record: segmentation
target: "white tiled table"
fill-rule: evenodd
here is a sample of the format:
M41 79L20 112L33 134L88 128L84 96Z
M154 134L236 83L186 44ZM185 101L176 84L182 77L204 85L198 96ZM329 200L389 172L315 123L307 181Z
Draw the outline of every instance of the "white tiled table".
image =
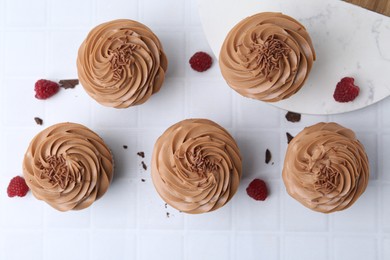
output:
M206 73L195 73L188 65L188 59L195 51L202 50L211 53L200 25L194 0L110 0L61 1L57 0L0 0L0 199L0 259L143 259L168 259L205 260L209 259L322 260L390 259L390 124L390 99L362 110L342 115L328 116L314 116L304 115L299 123L289 123L284 119L285 112L263 103L243 98L234 92L223 82L216 64ZM90 29L97 24L115 18L130 18L145 23L160 37L169 59L169 71L163 88L144 105L124 110L118 110L101 107L87 96L81 86L68 90L61 89L60 93L45 102L34 99L33 85L38 78L46 78L54 80L77 77L75 63L78 47ZM237 194L230 203L216 212L202 215L187 215L165 206L155 191L150 178L150 159L155 139L171 124L188 117L203 117L211 119L225 127L234 135L241 149L244 162L243 178ZM104 197L85 211L60 213L34 198L30 192L24 199L6 197L6 187L13 176L21 174L22 158L31 138L45 127L61 121L72 121L84 124L102 136L113 151L116 164L116 171L112 185ZM313 212L303 207L287 195L281 179L281 172L286 146L286 131L294 135L304 127L320 121L335 121L355 130L366 148L370 159L372 172L367 190L354 206L344 212L327 215ZM248 198L245 191L247 184L255 177L263 178L269 185L271 196L264 202L257 202ZM266 148L271 149L273 165L263 163ZM44 126L37 126L33 119L36 115L44 120ZM149 167L146 172L140 167L143 159ZM136 155L137 151L145 151L145 160Z

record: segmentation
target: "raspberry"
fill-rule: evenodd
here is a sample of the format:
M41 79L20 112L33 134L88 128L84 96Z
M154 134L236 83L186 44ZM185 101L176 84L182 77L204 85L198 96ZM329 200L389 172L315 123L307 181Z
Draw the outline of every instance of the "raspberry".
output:
M210 55L204 52L197 52L190 58L189 62L191 66L191 68L195 70L195 71L202 72L207 70L211 67L212 63L212 59Z
M20 197L24 197L27 193L29 190L29 188L26 183L24 178L20 176L15 176L17 177L12 178L9 185L7 189L7 193L9 197L19 196Z
M35 84L35 88L34 89L36 93L35 97L38 99L46 99L52 96L58 92L59 90L59 84L58 84L55 82L43 79L39 79Z
M264 181L259 179L254 179L248 186L246 190L248 195L252 198L256 200L260 200L263 201L267 198L268 192L267 187Z
M348 77L343 77L339 83L338 81L335 91L333 95L334 99L338 102L349 102L354 100L359 94L359 87L355 85L354 84L354 78Z

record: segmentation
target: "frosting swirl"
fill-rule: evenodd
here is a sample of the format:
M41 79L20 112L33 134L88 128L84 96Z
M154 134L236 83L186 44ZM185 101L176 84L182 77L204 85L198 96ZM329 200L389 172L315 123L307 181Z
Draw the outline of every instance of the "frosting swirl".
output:
M168 64L167 59L160 42L156 35L146 26L138 22L130 20L121 19L104 23L99 25L90 31L87 37L81 45L78 52L77 64L79 80L89 95L102 105L117 108L123 108L144 103L153 94L159 91L164 80Z
M173 207L181 211L194 214L207 212L215 210L226 204L234 195L238 187L242 171L242 164L239 149L233 137L223 128L217 124L209 120L203 119L188 119L177 123L166 130L158 139L155 144L152 159L152 176L153 182L157 191L166 202Z
M360 196L365 190L367 186L369 177L369 162L363 146L356 138L354 132L335 123L319 123L315 125L307 127L296 136L292 140L289 144L286 154L282 176L288 193L305 206L313 210L325 213L329 213L342 210L351 206Z
M54 208L61 211L76 210L84 209L90 205L104 194L108 188L113 176L113 161L111 152L102 139L94 132L82 125L71 123L62 123L51 126L36 135L31 142L24 157L23 166L23 172L27 184L36 198L45 201Z
M304 26L294 19L286 15L279 13L266 12L256 14L245 19L238 23L227 35L221 49L219 59L219 63L222 74L229 86L242 95L247 97L269 102L275 102L289 97L297 92L303 85L311 69L315 56L315 52L309 35Z

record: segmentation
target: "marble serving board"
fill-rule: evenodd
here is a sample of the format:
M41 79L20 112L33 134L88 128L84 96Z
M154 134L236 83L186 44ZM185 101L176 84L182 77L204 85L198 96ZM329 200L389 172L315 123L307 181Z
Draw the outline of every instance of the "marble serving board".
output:
M339 0L246 0L242 1L228 0L198 0L200 16L205 34L214 53L218 57L223 42L230 29L238 22L246 17L259 12L266 12L271 11L284 13L297 19L306 27L312 38L317 57L310 75L304 86L297 94L286 100L271 104L281 108L292 111L309 114L334 114L356 110L372 104L388 96L390 91L390 17L385 16ZM361 89L360 95L353 102L345 103L334 102L333 93L338 80L347 76L355 78L355 82Z

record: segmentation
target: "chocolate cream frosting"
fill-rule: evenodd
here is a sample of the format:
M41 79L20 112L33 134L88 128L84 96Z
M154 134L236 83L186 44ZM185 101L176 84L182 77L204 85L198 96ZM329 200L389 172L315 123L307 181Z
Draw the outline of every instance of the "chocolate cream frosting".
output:
M303 205L318 212L329 213L346 209L354 203L366 189L369 178L369 162L363 146L357 139L353 131L335 123L320 123L306 128L296 136L292 140L289 144L286 154L282 176L288 193Z
M79 80L86 91L89 95L102 105L117 108L123 108L144 103L153 94L159 91L163 83L168 64L167 59L160 42L156 35L146 26L136 21L121 19L101 24L90 31L87 37L81 45L78 52L77 64Z
M280 13L265 12L256 14L245 19L238 23L227 35L221 49L219 59L219 63L222 74L229 86L243 96L268 102L275 102L288 98L297 92L303 85L309 74L315 59L315 53L310 36L303 25L291 17Z
M60 211L77 210L83 209L89 206L96 200L103 196L109 186L113 176L113 160L111 152L102 139L95 133L83 125L72 123L61 123L52 126L44 130L35 136L31 142L24 157L23 166L23 172L27 184L36 198L45 201L54 208Z
M231 135L223 128L212 121L204 119L188 119L177 123L166 130L158 139L155 144L152 159L152 179L157 191L166 202L173 207L181 211L194 214L207 212L215 210L226 204L233 196L237 190L240 180L242 172L242 165L239 148Z

